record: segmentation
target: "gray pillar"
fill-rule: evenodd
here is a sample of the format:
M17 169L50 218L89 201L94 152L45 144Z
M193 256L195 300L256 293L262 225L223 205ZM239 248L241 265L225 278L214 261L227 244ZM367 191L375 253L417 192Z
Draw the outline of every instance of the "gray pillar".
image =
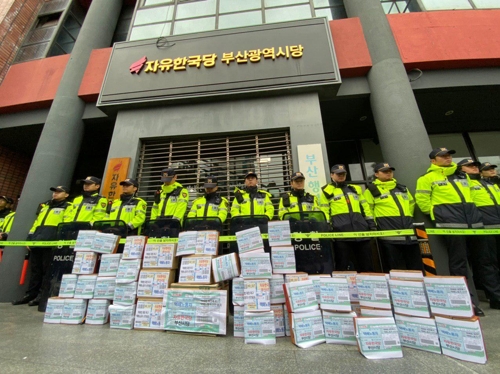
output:
M92 49L110 47L122 5L122 0L94 0L91 4L66 67L38 143L22 193L12 230L9 239L14 240L25 240L28 232L35 218L35 212L39 203L50 199L51 195L49 188L56 185L69 185L71 180L79 152L84 129L84 125L82 120L85 104L77 95ZM10 301L22 295L25 288L18 284L26 248L6 248L4 258L0 266L0 302Z

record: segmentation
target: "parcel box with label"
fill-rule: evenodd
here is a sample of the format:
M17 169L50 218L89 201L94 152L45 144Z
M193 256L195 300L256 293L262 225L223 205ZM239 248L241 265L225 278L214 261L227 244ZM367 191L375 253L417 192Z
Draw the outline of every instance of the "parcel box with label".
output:
M170 286L174 279L175 274L175 270L165 270L143 269L140 273L137 289L137 297L144 297L163 298L165 290ZM137 321L137 315L136 317L136 323Z
M425 277L424 282L432 314L448 316L469 318L474 316L470 293L467 286L465 277L455 276L435 276L433 277Z
M251 311L255 312L260 311L270 311L271 306L270 297L270 285L269 280L265 279L244 279L244 303L245 311Z
M231 254L220 256L216 258L212 259L212 266L213 274L215 282L218 282L232 279L240 275L240 268L239 259L236 253L231 253Z
M73 298L74 296L75 291L78 277L78 275L74 274L64 274L62 277L59 293L59 297L66 298Z
M87 304L88 300L84 299L65 299L62 318L61 321L62 324L79 324L83 323L86 314Z
M197 235L198 237L197 231L184 231L179 233L177 247L176 256L181 256L192 255L196 253L196 249Z
M269 253L245 252L244 254L240 254L241 274L242 278L265 278L270 279L273 273Z
M116 278L112 277L97 277L94 292L94 299L104 299L113 300L115 291L116 283Z
M357 344L354 328L354 318L358 316L353 312L346 313L330 312L325 310L322 312L323 316L323 321L325 333L326 343L338 344L355 345Z
M75 252L73 267L72 272L74 274L91 274L95 273L96 268L97 258L98 257L97 253L91 252Z
M112 277L116 277L118 270L119 264L123 254L102 254L100 263L98 275L101 276Z
M292 313L313 311L319 309L319 306L316 299L313 282L309 280L297 282L285 283L284 288L285 297L288 311Z
M145 236L129 236L125 239L125 243L123 253L123 259L142 259L145 245L146 245L147 237Z
M127 306L134 305L136 300L137 290L137 282L130 283L116 283L113 300L113 304L118 305Z
M214 230L208 230L206 231L198 231L197 234L195 254L216 256L218 254L219 236L219 232Z
M255 227L236 232L236 237L237 241L238 249L240 255L247 252L264 249L264 245L259 227Z
M430 318L430 313L423 281L414 278L413 281L408 280L390 279L389 283L392 300L395 313L397 313L412 316ZM412 278L404 278L408 279Z
M271 248L271 253L272 267L273 273L280 274L285 274L287 273L292 274L296 274L296 268L295 251L293 246L280 246Z
M212 265L212 256L204 255L190 255L182 258L179 275L179 283L196 283L209 284L214 283L211 269Z
M61 323L62 316L63 312L65 299L60 298L56 297L52 297L48 299L46 308L44 316L44 323L58 324Z
M441 350L438 333L435 320L430 318L412 317L395 314L395 319L399 334L402 346L418 349L433 353L441 354Z
M244 332L245 344L256 344L269 345L276 344L275 322L274 317L274 312L272 311L255 313L256 312L250 312L244 311Z
M158 244L154 243L147 243L145 247L144 253L143 264L143 268L159 268L178 269L178 258L176 255L177 244L175 243Z
M109 307L110 323L110 327L116 329L124 329L129 330L133 329L134 325L135 311L136 305L125 306L121 305L110 305Z
M356 280L357 272L353 271L335 271L333 272L332 273L332 277L341 277L341 278L345 277L348 281L350 297L351 303L355 302L359 302L359 298Z
M391 302L389 294L389 289L387 279L384 274L358 274L356 277L356 281L358 292L360 306L384 309L391 309Z
M403 358L403 355L397 327L393 317L356 317L354 321L356 335L358 342L358 347L362 355L369 359Z
M75 252L82 251L93 251L92 246L93 248L93 244L96 234L100 231L93 230L79 230L74 249Z
M148 299L144 298L144 299L139 298L137 302L136 309L134 325L134 329L145 329L160 330L164 330L164 323L162 314L163 304L163 299L153 299L155 298Z
M352 310L350 300L348 283L346 278L320 278L320 301L321 309L325 310L350 312Z
M290 224L288 220L272 221L268 222L268 237L270 247L279 246L291 246L291 235Z
M116 277L116 283L129 283L137 281L141 265L141 259L131 259L127 260L122 258L120 261Z
M96 282L98 275L79 275L76 286L75 291L74 297L82 299L91 299L94 297L94 293Z
M93 242L92 251L103 254L107 254L116 253L119 245L120 238L121 237L113 234L101 233L100 232L96 234Z
M108 309L110 304L110 300L101 300L93 299L88 302L87 314L85 321L86 324L95 325L103 325L109 322L109 313Z
M289 316L291 320L291 331L292 343L302 348L307 348L326 342L322 315L320 310L314 310L316 311L301 313L290 313Z

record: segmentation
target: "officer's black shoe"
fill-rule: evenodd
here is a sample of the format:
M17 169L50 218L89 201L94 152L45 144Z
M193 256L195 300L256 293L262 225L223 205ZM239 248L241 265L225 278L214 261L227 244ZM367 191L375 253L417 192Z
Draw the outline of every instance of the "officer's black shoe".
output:
M12 305L18 305L27 304L29 303L36 298L36 297L28 295L25 295L23 298L12 302Z
M500 309L500 301L498 300L490 300L490 308L493 309Z
M480 317L484 317L485 315L485 314L478 306L474 305L473 305L475 316Z
M27 304L30 306L35 306L39 305L41 298L42 297L38 296L34 299L32 300Z

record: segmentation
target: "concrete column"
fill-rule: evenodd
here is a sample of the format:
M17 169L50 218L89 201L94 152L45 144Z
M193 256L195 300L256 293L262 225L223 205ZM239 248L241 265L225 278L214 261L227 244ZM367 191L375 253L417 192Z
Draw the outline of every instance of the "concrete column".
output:
M82 120L85 104L78 96L78 91L92 50L110 46L120 13L123 0L93 0L90 6L65 70L38 143L21 196L12 230L9 239L16 240L25 240L28 232L35 218L35 212L39 203L51 198L50 186L69 185L79 153L82 138L84 131L84 125ZM5 248L4 260L0 264L0 302L10 301L21 296L26 286L22 287L18 284L26 248L19 247L15 248Z

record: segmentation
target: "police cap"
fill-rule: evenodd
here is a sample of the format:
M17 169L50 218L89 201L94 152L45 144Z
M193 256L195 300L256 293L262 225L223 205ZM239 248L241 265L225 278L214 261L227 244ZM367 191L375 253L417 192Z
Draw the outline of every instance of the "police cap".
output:
M70 191L70 190L67 186L63 186L62 185L55 187L51 187L50 190L54 192L64 192L69 193Z
M256 173L254 172L256 171L248 171L245 176L245 180L246 179L251 176L252 176L258 179L258 177Z
M457 164L458 167L465 166L477 166L477 167L481 166L481 163L473 160L471 159L464 159L460 161Z
M214 176L208 176L205 181L204 185L202 186L205 188L213 188L217 186L218 184L217 178Z
M341 164L336 164L331 167L331 173L338 174L347 173L347 171L345 165Z
M161 182L169 182L173 179L176 174L176 173L175 169L171 168L166 168L161 171Z
M497 165L492 164L488 162L487 162L480 164L480 171L486 170L493 169L497 167Z
M6 196L0 196L0 200L1 199L5 200L8 204L13 204L14 202L15 201L11 198Z
M293 181L300 179L305 179L305 177L303 173L301 172L296 172L292 174L291 179Z
M124 185L132 185L136 187L139 187L139 185L137 181L135 179L131 178L128 178L123 181L122 180L119 184L123 186Z
M391 166L387 163L379 163L374 166L374 171L375 173L379 171L385 171L390 170L395 171L395 168Z
M433 149L429 155L429 158L432 159L436 158L436 156L442 156L446 154L450 154L451 155L456 153L456 151L454 150L450 150L446 148L442 147L444 148L439 148Z
M86 184L101 184L101 179L98 178L94 176L89 176L84 179L79 180L78 182Z

